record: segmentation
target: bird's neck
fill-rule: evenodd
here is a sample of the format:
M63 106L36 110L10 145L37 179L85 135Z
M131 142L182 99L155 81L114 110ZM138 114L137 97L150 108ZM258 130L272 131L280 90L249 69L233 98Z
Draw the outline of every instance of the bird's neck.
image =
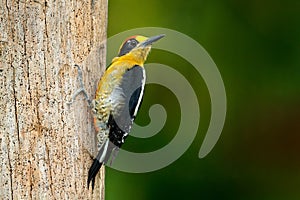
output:
M151 48L149 47L150 48L139 49L135 49L128 53L120 57L115 57L112 62L128 62L133 63L140 66L144 66L143 65L146 60Z

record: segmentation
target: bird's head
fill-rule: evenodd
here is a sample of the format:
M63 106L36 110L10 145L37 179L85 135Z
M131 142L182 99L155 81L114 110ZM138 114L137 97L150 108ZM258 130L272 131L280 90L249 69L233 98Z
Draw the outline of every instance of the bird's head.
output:
M149 52L150 52L152 43L153 43L165 36L164 34L160 35L159 35L151 37L146 37L138 35L129 37L123 43L120 48L118 55L119 58L122 57L125 59L129 59L138 61L139 62L144 63L147 57Z

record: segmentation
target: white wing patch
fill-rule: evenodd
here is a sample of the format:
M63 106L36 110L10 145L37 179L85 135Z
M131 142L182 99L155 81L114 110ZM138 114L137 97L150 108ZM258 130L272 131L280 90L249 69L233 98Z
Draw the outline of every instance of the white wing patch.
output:
M145 70L146 69L142 68L143 72L142 84L141 91L137 104L134 111L134 116L136 116L141 102L143 96L145 84L146 78Z

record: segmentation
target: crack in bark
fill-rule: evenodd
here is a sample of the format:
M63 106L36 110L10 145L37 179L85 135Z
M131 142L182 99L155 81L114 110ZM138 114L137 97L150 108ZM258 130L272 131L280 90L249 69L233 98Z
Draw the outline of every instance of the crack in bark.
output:
M47 14L46 16L47 8L47 1L45 0L44 4L43 13L45 18L44 19L45 33L44 31L45 36L44 39L43 43L44 41L43 47L44 45L44 68L45 74L44 79L45 77L46 94L46 98L49 103L48 89L47 72L46 52L48 51L48 38L47 21Z
M10 154L9 156L10 149L9 144L8 145L8 153L7 158L8 156L8 162L10 170L10 180L11 194L11 199L13 200L13 189L12 184L13 186L12 175L12 168L10 158ZM10 142L9 136L8 135L7 139L8 137L8 143L11 143Z
M29 168L29 179L30 189L30 193L29 194L31 200L32 198L33 185L32 176L32 170L31 163L32 162L28 161L30 165ZM31 147L30 147L31 149L33 148Z
M49 168L50 184L49 183L50 190L52 197L54 197L53 186L52 188L53 178L51 168L50 162L50 158L49 147L48 147L45 139L45 145L47 157L48 157L47 161L48 161L47 163Z
M46 52L48 52L48 35L47 18L47 14L46 16L47 10L47 1L45 0L44 4L43 13L45 18L44 19L45 32L44 33L45 37L44 38L44 49L45 47L44 56L44 63L45 77L44 75L46 90L46 97L48 105L49 105L49 87L48 89L49 85L47 79L47 63ZM49 148L47 145L46 137L48 136L43 134L44 138L44 143L46 151L47 158L46 162L48 166L49 172L50 183L49 186L50 192L52 197L54 197L53 186L52 188L53 179L51 167L50 157Z
M16 87L15 80L16 76L15 78L16 73L15 75L15 69L12 65L13 69L13 89L14 101L15 115L16 129L18 141L19 146L18 144L19 149L20 147L20 137L19 139L20 132L18 119L18 115L17 100L16 92L15 87ZM12 180L12 171L11 173L11 182ZM12 196L13 194L13 188L10 189L12 189ZM10 162L10 157L9 160ZM12 187L12 183L11 186Z
M26 37L27 23L27 19L23 20L22 22L24 34L23 38L24 44L24 52L25 60L24 65L26 61L27 71L25 72L27 72L26 76L27 76L28 91L32 91L31 90L30 81L29 82L30 78L30 74L29 59L27 59L27 47L26 42L27 38ZM29 101L32 102L32 96L31 92L29 92ZM27 14L26 9L24 9L25 16ZM23 3L25 4L24 7L27 7L26 1ZM24 68L25 70L25 67Z
M13 70L13 79L12 81L13 85L13 89L14 103L15 113L16 127L18 136L19 138L19 127L18 123L17 108L16 98L15 83L15 70L12 64L12 53L9 63ZM13 200L14 196L13 187L13 176L11 160L10 155L10 137L9 135L7 136L8 142L7 146L8 150L8 154L7 155L9 168L10 175L9 173L10 178L10 182L11 198ZM9 22L11 22L10 10L8 4L7 0L5 2L5 3L7 11L8 19ZM11 26L10 28L12 29Z
M13 70L13 79L12 81L13 85L12 89L13 87L14 104L14 110L16 126L16 130L18 137L19 135L19 127L18 120L17 105L17 101L15 87L15 78L16 72L15 74L15 69L12 64L13 63L10 63ZM10 169L10 173L11 189L11 197L13 200L13 182L12 167L10 155L10 136L8 136L8 161ZM11 60L12 62L12 59Z

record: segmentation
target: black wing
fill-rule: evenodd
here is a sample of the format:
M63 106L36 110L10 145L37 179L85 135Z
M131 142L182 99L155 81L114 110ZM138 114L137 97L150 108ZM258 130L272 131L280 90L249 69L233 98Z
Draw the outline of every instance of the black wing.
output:
M142 101L143 94L145 81L145 72L143 67L136 65L126 71L118 88L121 94L124 103L115 110L111 115L108 122L108 125L110 128L109 138L112 143L119 147L124 143L124 140L128 134L130 130L140 105Z
M144 88L146 76L145 78L145 72L144 68L137 65L135 65L135 66L128 70L125 74L120 86L124 92L124 93L126 97L126 101L128 104L129 108L129 113L131 118L134 119L141 104L143 97Z

